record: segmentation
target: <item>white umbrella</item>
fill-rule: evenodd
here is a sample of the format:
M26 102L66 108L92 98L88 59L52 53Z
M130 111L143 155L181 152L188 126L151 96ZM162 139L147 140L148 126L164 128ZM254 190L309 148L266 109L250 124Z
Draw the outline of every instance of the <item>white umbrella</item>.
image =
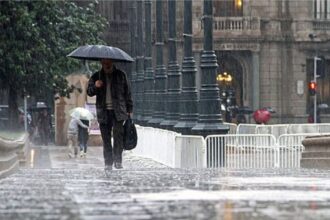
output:
M94 117L94 115L88 110L84 108L80 107L77 107L71 110L70 111L70 116L78 119L85 120L92 120Z

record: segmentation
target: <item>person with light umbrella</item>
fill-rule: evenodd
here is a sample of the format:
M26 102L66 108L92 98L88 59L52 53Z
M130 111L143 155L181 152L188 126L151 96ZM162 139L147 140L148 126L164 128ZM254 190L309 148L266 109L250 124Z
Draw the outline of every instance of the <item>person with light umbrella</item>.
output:
M78 151L78 137L79 127L83 128L87 130L89 127L82 122L82 120L86 120L88 121L92 119L93 117L92 113L91 113L86 109L79 107L73 109L69 112L71 117L68 128L67 132L68 146L68 154L69 158L72 158L73 156L77 157ZM81 153L81 156L84 156L84 153Z

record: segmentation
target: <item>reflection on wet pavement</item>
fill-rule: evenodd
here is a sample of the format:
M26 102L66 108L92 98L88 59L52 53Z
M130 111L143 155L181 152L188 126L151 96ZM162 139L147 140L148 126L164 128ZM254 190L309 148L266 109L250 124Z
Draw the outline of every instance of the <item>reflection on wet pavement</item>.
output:
M148 159L135 156L129 153L124 153L124 170L114 170L106 175L103 169L102 148L96 147L90 148L86 159L82 158L67 159L65 152L65 147L36 147L33 152L34 158L17 173L7 178L0 180L0 219L87 219L91 220L110 219L219 219L230 220L253 219L330 219L330 172L325 170L309 170L305 169L289 170L257 170L171 169Z

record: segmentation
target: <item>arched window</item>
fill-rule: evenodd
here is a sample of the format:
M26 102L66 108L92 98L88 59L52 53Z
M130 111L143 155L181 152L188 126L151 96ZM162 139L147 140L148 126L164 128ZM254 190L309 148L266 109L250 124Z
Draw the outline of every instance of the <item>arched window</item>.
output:
M243 16L243 0L215 0L214 3L214 16L219 17L236 17Z

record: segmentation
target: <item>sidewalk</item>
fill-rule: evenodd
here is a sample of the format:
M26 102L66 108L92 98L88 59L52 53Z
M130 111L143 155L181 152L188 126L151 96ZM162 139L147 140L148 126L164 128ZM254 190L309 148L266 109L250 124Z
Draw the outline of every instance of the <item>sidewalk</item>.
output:
M313 170L258 170L174 169L168 168L149 159L138 157L128 153L124 154L124 170L114 170L107 176L103 170L102 147L92 147L88 149L88 155L86 159L67 159L65 147L50 146L34 148L34 155L33 163L29 162L17 173L5 179L0 179L0 219L9 220L49 219L74 220L83 219L87 220L130 219L219 219L230 220L251 219L255 220L276 219L290 220L295 219L330 219L330 175L329 171Z
M88 168L102 169L104 168L103 151L103 147L88 147L87 154L86 158L80 158L80 155L76 158L68 158L66 146L42 146L40 147L34 147L34 155L33 163L27 163L26 166L32 168L52 168L56 169L60 168L65 169L90 169ZM124 170L128 169L128 170L140 168L166 168L166 166L156 162L150 159L141 157L135 156L129 151L124 151L123 156L123 162ZM31 158L28 159L31 161Z

